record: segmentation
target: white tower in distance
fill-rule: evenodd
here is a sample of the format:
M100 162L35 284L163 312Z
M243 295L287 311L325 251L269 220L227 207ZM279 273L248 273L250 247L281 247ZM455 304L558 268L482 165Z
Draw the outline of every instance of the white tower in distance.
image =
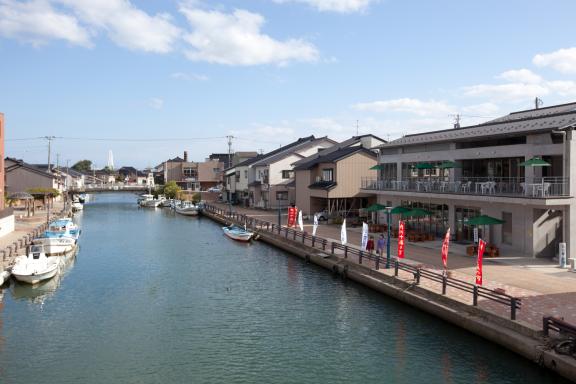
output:
M114 170L114 163L112 150L109 150L108 155L108 160L107 165L108 169L113 170Z

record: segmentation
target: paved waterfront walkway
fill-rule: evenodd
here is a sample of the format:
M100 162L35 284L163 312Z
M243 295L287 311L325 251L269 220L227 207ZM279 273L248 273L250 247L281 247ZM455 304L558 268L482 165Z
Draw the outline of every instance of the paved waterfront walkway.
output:
M539 259L516 257L484 258L484 287L489 288L502 288L508 294L522 299L522 306L517 316L518 320L529 324L539 330L542 326L542 317L548 315L559 316L576 325L576 274L561 268L551 261ZM441 241L422 243L406 243L406 261L424 265L426 268L440 270L442 265L440 253ZM456 251L450 251L448 265L453 277L467 282L474 283L476 269L476 258L464 255L456 245ZM242 208L234 206L233 211L275 223L279 220L276 212ZM340 225L320 224L316 235L332 241L340 242ZM479 306L509 319L510 311L508 307L494 302L480 299ZM449 288L447 294L452 298L468 304L472 303L471 294ZM349 228L348 233L348 246L359 246L361 239L361 228ZM441 293L441 284L422 278L420 286ZM400 277L410 281L414 278L405 272L401 272ZM391 243L391 251L395 256L397 245L395 239ZM312 223L305 223L305 231L312 232ZM393 270L381 270L379 272L393 275ZM226 204L214 204L224 209L230 209ZM282 224L286 225L286 215L282 216Z

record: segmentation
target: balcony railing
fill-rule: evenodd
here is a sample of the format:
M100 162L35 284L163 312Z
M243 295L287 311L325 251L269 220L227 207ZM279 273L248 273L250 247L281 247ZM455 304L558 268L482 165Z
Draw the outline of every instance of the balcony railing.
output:
M435 193L502 196L536 198L544 198L568 196L568 178L554 177L533 178L531 181L521 178L467 177L452 181L440 180L433 178L412 178L399 180L393 179L383 179L363 178L361 182L361 189L368 190L383 190L412 192Z

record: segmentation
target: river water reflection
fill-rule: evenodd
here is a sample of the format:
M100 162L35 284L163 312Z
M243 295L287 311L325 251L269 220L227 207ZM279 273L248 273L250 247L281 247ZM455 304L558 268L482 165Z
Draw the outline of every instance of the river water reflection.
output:
M3 291L3 302L0 306L0 383L398 383L566 383L560 379L517 356L459 329L356 284L343 282L325 271L260 242L241 244L224 238L218 224L204 218L176 216L166 210L138 209L131 194L103 194L95 196L80 215L82 229L81 248L69 270L47 294L36 295L13 284Z

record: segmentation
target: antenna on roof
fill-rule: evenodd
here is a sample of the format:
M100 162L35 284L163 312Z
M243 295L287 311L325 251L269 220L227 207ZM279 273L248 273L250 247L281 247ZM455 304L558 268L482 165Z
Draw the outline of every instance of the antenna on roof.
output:
M356 136L359 136L359 120L357 120L356 123Z
M534 101L535 103L535 109L539 109L539 107L543 105L543 103L542 99L541 99L537 97L536 96Z
M461 127L460 124L461 115L459 114L453 114L449 116L452 116L454 119L454 123L453 127L456 129Z

